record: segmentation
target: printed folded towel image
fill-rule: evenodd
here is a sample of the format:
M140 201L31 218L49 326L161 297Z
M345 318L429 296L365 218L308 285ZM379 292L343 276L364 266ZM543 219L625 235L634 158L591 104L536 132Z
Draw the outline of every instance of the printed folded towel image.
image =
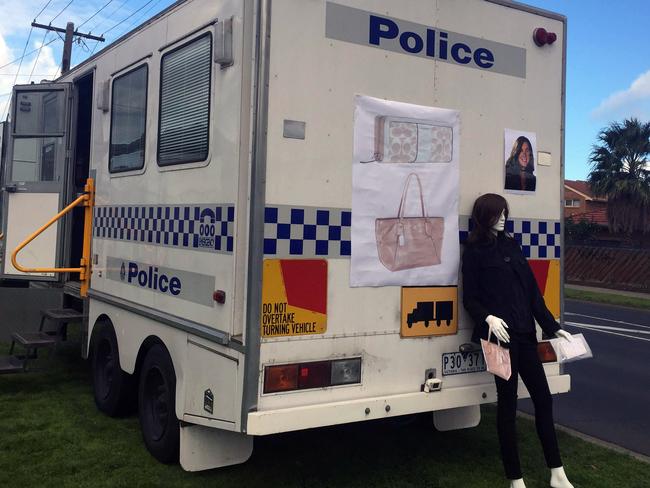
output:
M444 217L427 217L424 204L422 186L419 176L412 172L407 177L402 194L396 218L376 218L375 223L375 233L378 253L380 261L388 270L393 271L436 265L441 263L440 250L442 246L444 230ZM416 181L418 186L421 211L421 217L404 217L408 189L412 178Z
M451 127L440 125L434 125L428 121L400 117L378 116L375 119L375 148L374 161L385 163L448 163L452 160L453 132Z

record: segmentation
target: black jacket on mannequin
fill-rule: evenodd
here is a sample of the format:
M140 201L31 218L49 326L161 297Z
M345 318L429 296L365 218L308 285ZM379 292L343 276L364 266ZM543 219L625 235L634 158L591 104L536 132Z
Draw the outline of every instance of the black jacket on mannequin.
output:
M545 334L551 336L560 328L553 316L546 306L532 271L517 242L500 231L497 238L490 243L478 244L467 244L463 256L462 264L463 286L463 304L475 323L471 342L480 343L480 339L487 339L489 328L485 318L490 315L500 318L508 325L508 333L514 341L536 342L535 318Z

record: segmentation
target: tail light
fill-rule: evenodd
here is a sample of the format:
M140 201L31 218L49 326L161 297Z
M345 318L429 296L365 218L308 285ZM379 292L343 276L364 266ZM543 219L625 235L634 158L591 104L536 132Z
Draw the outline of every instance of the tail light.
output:
M293 364L268 366L264 367L264 393L268 393L317 388L357 383L361 383L361 358L346 359L299 363Z
M295 390L298 386L298 374L299 364L294 364L292 365L271 366L265 368L264 388L264 392L267 393Z
M549 341L545 341L538 343L537 349L538 355L542 363L553 362L557 362L557 357L554 349Z

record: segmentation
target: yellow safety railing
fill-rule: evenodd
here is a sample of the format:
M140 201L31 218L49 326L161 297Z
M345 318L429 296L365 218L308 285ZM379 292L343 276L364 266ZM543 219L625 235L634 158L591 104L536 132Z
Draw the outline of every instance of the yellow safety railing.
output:
M95 191L93 178L88 178L84 190L84 194L77 198L47 222L18 245L12 253L11 258L12 265L18 270L24 273L80 273L81 288L80 295L85 297L89 288L91 270L90 247L91 243L92 219ZM55 222L68 213L74 208L81 205L85 207L82 256L79 268L30 268L24 267L17 262L17 256L20 251Z

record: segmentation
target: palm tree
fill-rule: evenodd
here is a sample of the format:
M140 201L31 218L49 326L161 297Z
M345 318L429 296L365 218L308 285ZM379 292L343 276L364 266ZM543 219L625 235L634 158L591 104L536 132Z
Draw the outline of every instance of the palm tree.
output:
M590 158L592 169L588 177L593 192L598 196L607 196L608 200L607 216L610 232L630 234L637 232L645 234L650 232L650 122L644 123L635 118L625 120L622 124L615 121L597 135L599 143L593 146Z

